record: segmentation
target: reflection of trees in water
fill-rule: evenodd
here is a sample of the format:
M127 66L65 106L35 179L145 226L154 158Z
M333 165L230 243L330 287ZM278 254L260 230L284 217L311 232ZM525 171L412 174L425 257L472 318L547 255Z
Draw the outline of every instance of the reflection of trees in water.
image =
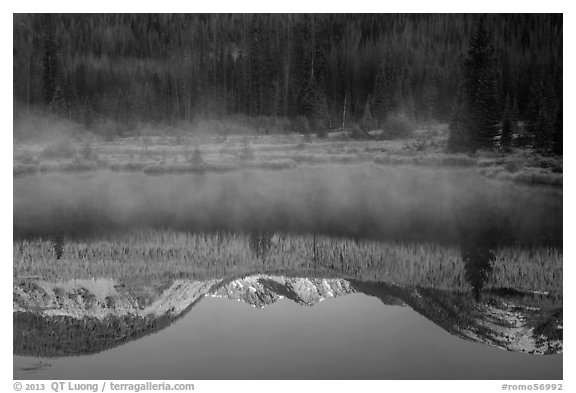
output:
M464 264L465 276L466 281L471 285L473 294L476 301L480 301L481 291L488 281L493 268L493 264L496 258L494 247L494 243L485 238L479 237L464 241L461 247L461 253Z
M464 265L465 279L472 288L472 293L476 301L480 301L482 289L488 282L493 269L493 263L495 262L497 245L506 242L510 242L514 233L512 224L507 216L499 199L479 199L472 203L464 204L461 208L467 213L462 216L467 218L459 223L458 229L460 236L461 255Z
M272 233L268 232L264 232L258 231L259 232L254 232L250 234L249 239L249 243L251 248L254 252L258 258L264 259L268 253L271 245Z
M34 312L13 312L13 353L22 356L55 357L92 354L100 352L164 329L184 314L174 315L169 313L158 316L149 315L144 317L135 315L115 316L109 316L101 320L94 318L78 318L62 315L45 317Z
M61 259L63 254L64 244L64 237L62 236L56 236L54 240L54 249L56 256L57 259Z
M471 285L469 279L464 279L463 260L468 260L470 265L474 265L474 255L483 253L474 250L482 241L475 239L465 243L463 237L457 246L424 243L359 240L318 235L274 234L268 244L265 228L257 228L247 233L218 232L208 233L191 233L150 229L123 233L110 233L95 239L66 237L59 247L65 248L61 257L70 263L56 264L55 238L14 243L14 267L16 274L24 276L38 276L53 280L88 279L95 277L113 277L130 281L148 281L156 277L175 277L199 279L212 279L233 274L250 273L260 269L302 271L317 270L365 280L391 281L428 287L447 287L460 291L470 291ZM496 231L475 231L470 227L457 229L469 239L473 233L488 233L497 240L498 247L489 247L498 258L500 268L491 273L487 270L491 283L500 288L513 288L562 293L562 250L537 246L529 247L521 246L513 247Z

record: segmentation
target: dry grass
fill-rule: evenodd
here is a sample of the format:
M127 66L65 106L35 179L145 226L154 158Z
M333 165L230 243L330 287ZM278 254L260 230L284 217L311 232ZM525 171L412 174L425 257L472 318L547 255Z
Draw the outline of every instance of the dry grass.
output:
M472 156L460 154L446 154L442 148L447 133L433 127L426 130L416 130L413 137L397 140L353 140L347 131L328 133L328 139L320 139L309 134L246 135L238 134L220 136L198 133L178 134L174 136L157 136L133 137L109 141L88 141L44 143L18 142L14 147L14 176L20 176L37 172L70 171L81 171L103 169L118 171L142 171L151 174L233 170L244 167L257 167L261 169L288 169L301 164L326 165L372 162L378 165L442 167L451 168L478 167L480 173L492 178L526 184L562 186L562 158L543 157L531 151L517 150L505 155L497 152L480 152ZM200 150L205 166L190 162L190 152L195 149Z
M37 173L39 169L38 165L32 164L15 164L13 167L13 175L14 177L22 175L31 174Z
M501 166L491 166L489 167L482 168L478 171L488 178L530 185L539 185L559 187L563 187L563 175L558 173L545 172L540 169L524 169L511 172L507 171L505 167Z

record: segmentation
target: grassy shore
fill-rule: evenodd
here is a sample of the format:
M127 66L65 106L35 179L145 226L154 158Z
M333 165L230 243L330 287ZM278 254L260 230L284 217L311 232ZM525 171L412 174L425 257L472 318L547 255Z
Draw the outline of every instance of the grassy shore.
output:
M445 126L437 125L415 131L409 139L383 140L376 134L367 134L359 139L357 134L346 132L333 132L322 138L315 135L284 134L280 135L244 135L216 136L202 135L118 138L109 142L97 138L72 141L46 142L15 141L14 148L13 175L18 176L37 173L93 171L97 170L136 171L152 174L231 171L244 168L270 170L290 169L302 165L320 165L361 163L373 165L398 166L421 166L437 168L471 168L490 178L527 184L562 186L562 158L544 157L532 151L516 149L509 153L481 152L471 155L445 153L445 147L448 133Z

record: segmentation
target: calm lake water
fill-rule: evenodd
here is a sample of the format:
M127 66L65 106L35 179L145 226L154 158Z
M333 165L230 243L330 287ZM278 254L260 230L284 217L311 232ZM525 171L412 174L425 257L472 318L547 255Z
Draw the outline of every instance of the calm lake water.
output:
M562 379L562 355L540 356L512 352L455 337L409 308L384 304L377 298L359 294L354 294L324 301L309 308L284 299L263 309L257 309L245 303L209 297L202 300L180 320L164 330L110 350L90 356L67 357L52 359L14 356L14 379L66 379L300 379ZM30 370L40 361L47 366L39 370Z
M345 166L328 168L317 167L277 172L242 171L223 174L153 176L109 173L31 176L14 180L14 379L561 379L563 342L562 231L562 190L525 187L487 180L474 172Z

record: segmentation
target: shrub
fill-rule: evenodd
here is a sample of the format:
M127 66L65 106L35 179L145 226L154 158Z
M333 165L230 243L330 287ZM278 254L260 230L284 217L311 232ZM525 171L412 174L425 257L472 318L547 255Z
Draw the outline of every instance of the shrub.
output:
M72 172L76 172L91 171L97 169L96 163L90 162L85 162L79 160L75 160L69 163L58 164L60 165L53 170L57 171Z
M533 140L530 134L524 131L521 132L520 131L516 137L517 138L512 138L512 145L521 148L526 148L531 147Z
M462 155L448 155L450 156L445 156L443 159L443 165L448 166L464 167L468 167L475 166L477 162L476 159Z
M151 153L149 148L151 144L151 141L149 137L145 137L141 138L141 157L146 158L150 157Z
M365 139L369 139L368 128L365 128L360 125L356 124L352 127L350 137L353 139L357 139L361 140Z
M520 169L520 167L518 163L513 161L509 161L504 164L504 168L507 172L514 173L519 171Z
M290 132L291 128L291 124L288 118L273 117L273 128L275 132L280 132L285 133Z
M203 159L202 154L200 149L196 146L190 158L190 162L195 165L200 165L203 163Z
M370 104L369 99L366 104L365 111L363 116L360 122L359 126L361 130L367 132L372 130L376 128L376 122L373 118L371 114Z
M411 135L414 130L414 127L410 120L403 114L392 114L387 116L382 125L383 132L382 136L386 139L391 139L395 138L408 137Z
M245 138L243 142L243 147L240 154L240 160L244 161L253 160L254 158L254 152L252 147L251 147L247 138Z
M17 160L24 164L32 164L36 163L35 157L34 157L32 153L27 150L26 150L24 151L23 151L19 154L15 156L16 160Z
M38 170L38 166L33 164L20 164L18 165L14 165L13 168L13 176L17 176L21 175L30 174L36 173Z
M151 164L145 166L142 171L148 175L160 174L173 173L185 173L200 172L204 172L204 168L200 166L196 165L186 164L173 164L169 165L165 164L161 165L155 164Z
M563 173L563 167L561 166L559 167L555 167L551 168L552 173L561 174Z
M536 161L535 166L545 169L550 169L552 172L557 173L562 173L563 168L563 164L561 159L556 158L552 157L539 157Z
M416 139L412 146L413 147L415 151L420 152L424 151L426 149L427 145L427 141L425 138L421 137Z
M42 154L43 157L51 159L58 158L71 158L76 154L76 150L72 143L68 141L59 141L61 142L54 143L47 146L43 149Z
M117 171L142 171L147 165L146 163L140 162L127 162L123 163L117 163L109 164L108 167L110 170Z
M97 151L94 150L89 142L86 142L82 147L80 152L83 159L93 161L98 159L98 155Z
M185 144L186 143L185 140L184 136L180 133L178 133L174 139L174 145L179 146L181 146Z
M307 134L310 132L310 125L307 118L304 116L298 115L292 122L292 130L295 132Z
M276 170L289 169L293 168L297 166L297 162L291 159L282 159L284 160L260 161L254 161L246 164L245 167L249 168L258 169Z

